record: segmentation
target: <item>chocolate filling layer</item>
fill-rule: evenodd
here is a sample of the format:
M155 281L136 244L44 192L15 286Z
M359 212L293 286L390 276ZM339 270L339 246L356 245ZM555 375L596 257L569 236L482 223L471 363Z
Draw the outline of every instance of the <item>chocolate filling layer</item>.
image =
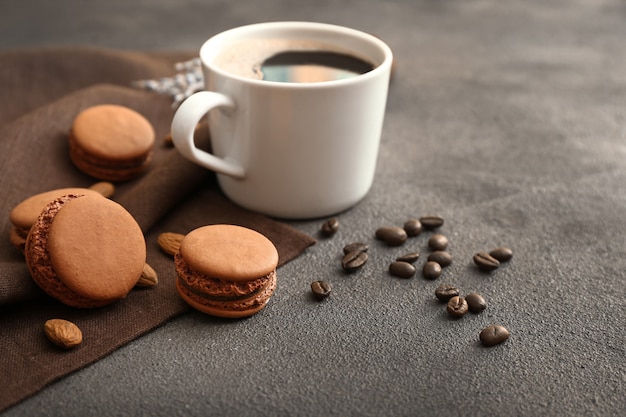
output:
M187 297L189 302L212 309L220 311L240 312L244 312L252 310L257 310L263 307L269 300L276 287L276 283L275 274L270 274L271 278L267 285L253 295L235 300L228 301L222 300L214 300L209 298L204 295L200 295L192 291L183 283L183 279L179 276L177 280L177 289L182 296L184 294L183 298Z
M227 301L244 299L254 295L263 289L271 279L275 271L267 275L251 281L241 282L226 281L206 275L190 269L187 263L179 252L175 256L175 266L181 282L190 291L204 298L219 301Z

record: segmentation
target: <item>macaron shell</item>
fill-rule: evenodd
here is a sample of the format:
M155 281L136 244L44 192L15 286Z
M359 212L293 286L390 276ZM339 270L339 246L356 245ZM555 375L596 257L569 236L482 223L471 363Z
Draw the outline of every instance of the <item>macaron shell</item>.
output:
M146 248L144 236L136 221L122 206L106 198L85 196L67 202L54 218L49 230L47 244L51 265L60 280L72 291L82 297L97 300L114 300L122 298L133 288L140 276L146 260Z
M10 220L12 224L19 228L26 229L26 234L47 204L60 197L66 195L83 195L98 196L102 197L101 193L85 188L75 187L73 188L61 188L40 193L27 198L14 207L10 213Z
M155 132L150 122L143 116L137 112L124 106L104 104L88 108L79 113L74 120L71 130L72 139L76 145L89 154L98 157L124 160L138 158L150 151L153 147L155 140Z
M181 244L180 253L191 269L212 277L229 281L248 281L265 276L276 269L278 262L278 252L272 242L265 236L253 230L244 227L233 225L220 224L206 226L195 229L185 236Z
M228 318L239 318L248 317L257 313L263 309L267 304L277 286L276 274L272 273L271 278L263 289L252 296L243 300L225 301L208 300L192 292L181 283L181 277L176 280L176 287L181 298L193 308L203 313L217 317Z
M14 227L12 227L9 233L9 237L11 244L17 248L23 253L25 249L26 238Z

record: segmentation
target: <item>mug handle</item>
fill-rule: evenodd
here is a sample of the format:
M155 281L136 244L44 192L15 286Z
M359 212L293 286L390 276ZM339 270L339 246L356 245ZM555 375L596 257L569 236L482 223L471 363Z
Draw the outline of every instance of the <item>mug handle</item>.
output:
M177 110L174 116L171 127L172 140L178 151L186 158L204 167L219 173L240 179L245 176L245 171L243 167L235 161L222 159L212 154L197 148L194 141L194 131L201 118L212 109L221 107L235 109L235 104L232 99L220 93L206 91L202 91L193 94L183 102Z

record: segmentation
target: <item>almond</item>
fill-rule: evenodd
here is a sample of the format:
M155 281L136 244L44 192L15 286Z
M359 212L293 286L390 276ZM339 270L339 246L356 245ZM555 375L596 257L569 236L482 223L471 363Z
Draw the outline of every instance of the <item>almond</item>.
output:
M98 182L93 184L88 188L90 189L97 192L101 194L106 198L109 198L113 196L115 192L115 185L109 182L104 181L102 182Z
M60 347L66 349L70 349L81 344L82 342L82 332L75 324L69 321L61 319L50 319L45 322L44 327L44 331L47 337L51 342Z
M135 286L143 288L148 287L152 287L158 284L158 274L150 265L146 263L143 268L141 275L138 281Z
M185 236L181 234L169 232L165 232L158 235L157 242L160 248L166 253L173 256L177 253L180 247L181 243Z

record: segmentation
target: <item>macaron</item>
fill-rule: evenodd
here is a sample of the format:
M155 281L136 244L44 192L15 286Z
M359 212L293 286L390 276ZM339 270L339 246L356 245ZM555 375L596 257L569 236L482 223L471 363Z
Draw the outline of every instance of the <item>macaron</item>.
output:
M226 318L241 318L250 316L262 310L267 304L276 287L276 269L279 257L277 250L271 241L262 234L250 229L236 225L219 224L200 227L188 233L182 241L179 250L175 255L175 265L177 276L176 288L183 300L198 311L214 316Z
M137 177L146 171L151 163L155 140L155 134L153 126L144 116L132 109L118 105L104 104L87 108L78 114L74 120L69 135L70 157L75 166L84 173L99 179L116 182L126 181Z
M27 198L15 206L11 211L9 217L12 227L10 231L10 240L13 245L23 252L26 239L31 228L47 204L56 199L62 196L70 194L75 195L84 195L101 196L100 192L86 188L72 187L70 188L61 188L40 193Z
M69 306L81 308L89 308L105 306L125 297L135 285L139 279L146 261L146 247L143 233L134 218L119 204L103 197L68 195L56 199L46 206L32 227L26 241L25 250L26 263L34 282L45 292L52 297Z

